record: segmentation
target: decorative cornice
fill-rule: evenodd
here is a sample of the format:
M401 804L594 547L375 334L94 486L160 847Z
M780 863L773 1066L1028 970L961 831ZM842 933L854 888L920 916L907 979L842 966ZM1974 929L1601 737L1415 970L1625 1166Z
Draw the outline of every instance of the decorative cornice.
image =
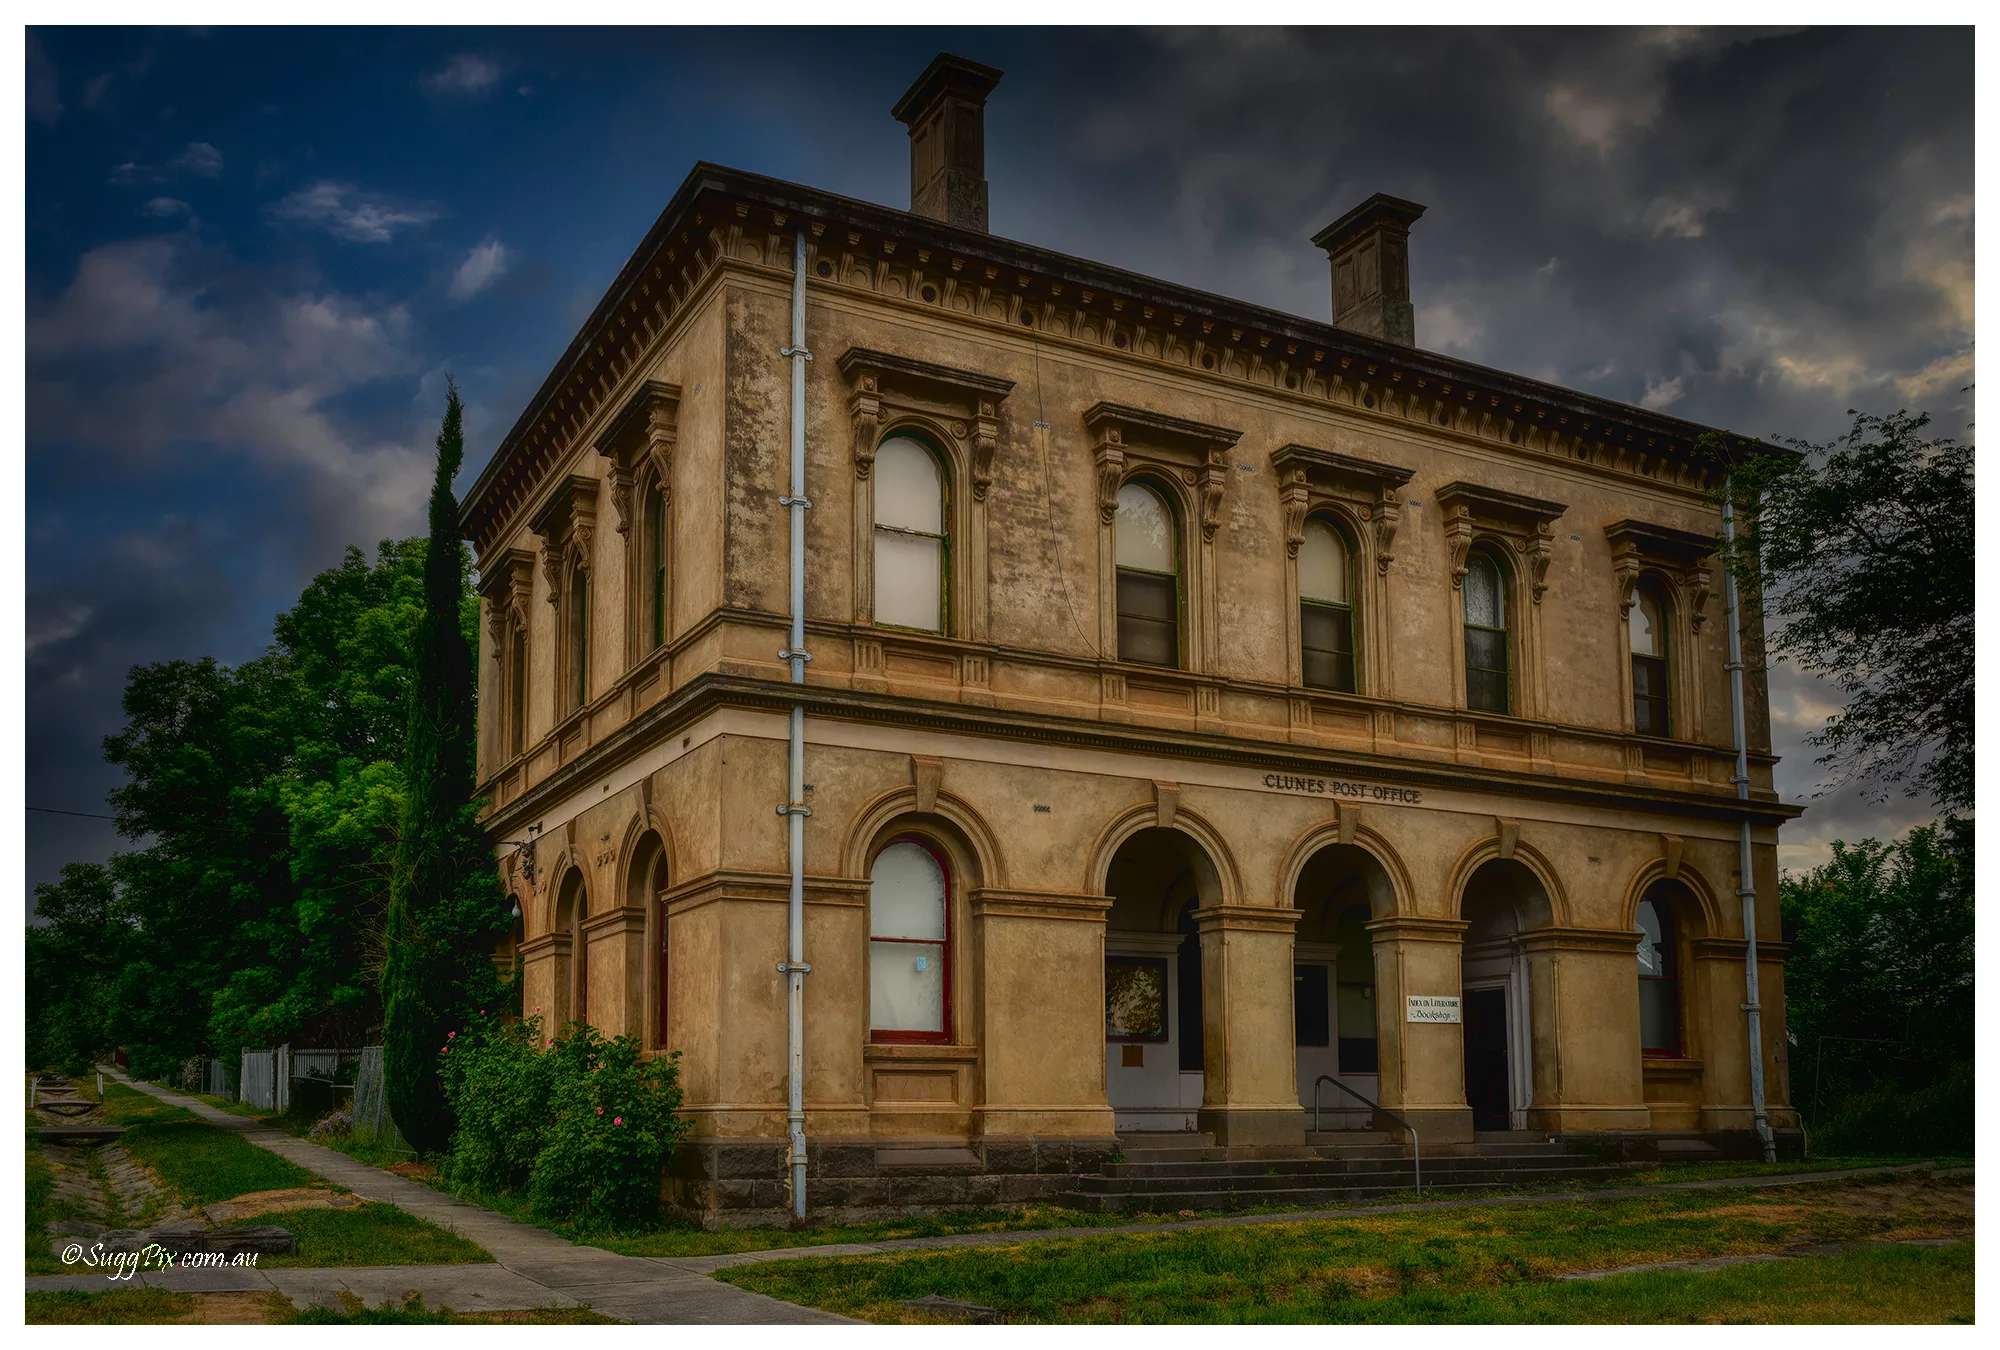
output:
M1704 610L1712 585L1708 559L1719 549L1717 538L1698 533L1629 519L1612 523L1604 529L1612 548L1614 570L1618 583L1621 614L1629 616L1641 576L1649 568L1667 573L1685 589L1692 630L1698 634L1706 617Z
M530 529L542 539L542 560L549 587L549 603L556 604L561 594L564 564L580 565L586 572L591 569L599 480L580 474L571 474L562 479L530 520Z
M1523 557L1530 577L1533 603L1540 604L1546 589L1546 576L1552 554L1553 522L1567 510L1565 504L1457 480L1437 488L1435 494L1444 515L1444 529L1450 552L1454 589L1461 586L1467 571L1467 556L1477 535L1483 532L1505 537Z
M992 483L992 465L998 442L998 407L1015 386L1012 380L873 349L850 347L839 360L840 370L853 386L849 403L856 477L866 479L872 471L882 412L881 395L886 388L901 388L936 399L939 394L964 419L952 427L971 451L973 498L984 501Z
M1287 508L1286 535L1288 553L1295 556L1304 538L1304 525L1314 486L1351 503L1374 532L1376 570L1386 575L1394 559L1393 545L1400 518L1400 488L1413 477L1413 470L1310 446L1288 444L1271 453L1271 462L1278 476Z
M1189 420L1135 407L1101 401L1086 409L1081 418L1094 439L1094 454L1099 474L1099 511L1105 524L1116 518L1118 492L1127 459L1126 447L1134 443L1163 448L1190 460L1191 481L1197 486L1200 504L1200 525L1204 541L1211 541L1220 525L1221 505L1228 478L1227 454L1243 435L1239 430Z
M608 461L607 474L620 534L628 533L633 519L633 489L641 463L650 467L663 494L670 492L672 456L677 442L677 418L681 393L680 386L649 378L642 383L594 441L594 450Z
M499 660L504 655L506 637L514 630L527 631L529 627L528 605L532 592L533 552L523 549L509 549L490 562L481 575L479 590L489 607L488 622L495 644L494 659Z
M1413 348L851 198L703 162L696 163L467 493L460 523L481 552L542 485L635 362L681 317L687 303L726 259L790 276L793 232L803 225L815 245L838 233L843 247L837 255L820 254L814 285L870 287L889 271L922 272L941 301L953 284L1003 305L1009 322L1041 325L1058 310L1070 314L1070 331L1126 360L1184 362L1214 381L1240 380L1306 398L1514 445L1531 458L1553 458L1692 492L1713 487L1721 471L1691 449L1709 427ZM1795 452L1743 438L1742 447L1769 455ZM1149 334L1163 336L1156 358L1141 354Z

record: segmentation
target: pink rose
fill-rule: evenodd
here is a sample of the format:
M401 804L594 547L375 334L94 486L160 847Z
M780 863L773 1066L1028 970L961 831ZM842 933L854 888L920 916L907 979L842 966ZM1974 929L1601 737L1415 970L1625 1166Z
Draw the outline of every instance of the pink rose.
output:
M596 1114L600 1116L602 1115L602 1107L598 1106L596 1109Z
M455 1039L456 1032L454 1031L448 1033L448 1039Z
M614 1117L614 1125L622 1125L622 1117Z

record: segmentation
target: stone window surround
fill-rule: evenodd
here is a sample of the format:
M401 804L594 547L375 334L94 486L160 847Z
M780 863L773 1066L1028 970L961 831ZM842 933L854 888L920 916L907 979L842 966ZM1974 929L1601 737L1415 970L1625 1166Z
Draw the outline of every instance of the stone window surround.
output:
M944 637L984 642L989 628L986 504L992 481L992 462L998 446L998 408L1015 385L1011 380L877 350L854 347L843 353L838 365L848 383L854 474L852 501L852 594L855 625L874 627L874 461L880 443L900 431L910 431L940 455L946 480L948 549L952 562L947 578ZM873 665L879 675L879 645Z
M1627 736L1636 735L1630 658L1629 619L1642 580L1655 582L1665 602L1663 619L1667 637L1669 738L1675 742L1699 741L1703 733L1701 663L1695 659L1696 642L1706 617L1704 610L1711 593L1712 577L1708 560L1717 550L1717 541L1706 535L1626 518L1604 527L1610 543L1619 601L1615 650L1618 654L1622 729ZM1628 773L1643 773L1642 748L1628 747Z
M480 588L486 607L488 631L493 644L493 672L488 694L503 712L496 722L491 750L493 767L480 774L483 780L526 753L532 741L524 705L519 712L522 729L521 745L509 744L509 731L515 719L517 703L525 705L527 688L513 688L509 647L516 634L525 642L533 630L529 620L533 583L534 554L526 549L506 549L482 574ZM523 685L527 682L527 662L523 663Z
M1467 686L1463 633L1464 626L1463 585L1471 549L1484 544L1501 566L1507 590L1510 692L1509 717L1541 718L1544 708L1541 606L1553 544L1553 523L1568 509L1564 504L1459 480L1442 485L1433 492L1441 510L1455 598L1453 640L1450 644L1456 707L1466 708ZM1470 722L1460 728L1461 738L1471 731Z
M571 576L578 567L588 576L593 572L599 479L573 473L560 480L530 521L530 529L542 539L541 557L549 604L555 608L554 681L551 725L559 726L589 705L590 691L572 707L571 686ZM602 676L602 662L597 672L586 672Z
M1337 522L1352 552L1350 605L1356 653L1356 694L1388 697L1393 687L1387 631L1388 577L1400 515L1400 491L1413 475L1413 470L1309 446L1288 444L1271 453L1271 462L1278 478L1285 514L1288 684L1303 688L1298 552L1304 540L1305 523L1316 514Z
M675 536L673 478L680 386L650 378L643 381L594 442L594 449L604 460L625 557L624 670L629 671L656 650L650 643L648 593L646 504L656 486L666 509L661 545L665 558L665 633L660 648L668 646L674 635Z
M1137 477L1164 491L1178 518L1183 597L1181 671L1194 674L1218 672L1220 643L1214 538L1221 522L1221 507L1231 470L1229 457L1242 432L1110 402L1098 402L1083 412L1082 421L1091 435L1098 480L1100 655L1104 661L1117 662L1116 514L1119 488ZM1107 675L1106 702L1121 702L1122 675ZM1216 692L1204 686L1198 693L1213 701ZM1213 716L1215 708L1197 708Z

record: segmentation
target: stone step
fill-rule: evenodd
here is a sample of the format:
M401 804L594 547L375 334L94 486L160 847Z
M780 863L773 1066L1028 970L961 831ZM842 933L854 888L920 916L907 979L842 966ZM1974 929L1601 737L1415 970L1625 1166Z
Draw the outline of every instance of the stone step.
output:
M1372 1156L1294 1157L1251 1159L1231 1157L1173 1161L1134 1157L1102 1164L1103 1175L1144 1176L1206 1176L1259 1175L1271 1170L1281 1174L1333 1176L1406 1167L1413 1161L1408 1154L1387 1151ZM1423 1169L1441 1174L1457 1171L1527 1171L1612 1166L1584 1153L1546 1156L1515 1156L1483 1157L1475 1155L1424 1156Z
M1393 1182L1359 1186L1250 1190L1199 1189L1168 1192L1099 1193L1077 1190L1058 1193L1051 1201L1057 1205L1089 1212L1147 1212L1154 1213L1197 1212L1271 1206L1311 1208L1340 1208L1411 1191L1410 1177ZM1427 1169L1422 1190L1425 1197L1475 1193L1499 1188L1495 1182L1457 1180L1433 1182Z
M1128 1194L1171 1195L1193 1190L1257 1192L1305 1188L1339 1191L1359 1189L1398 1189L1414 1183L1416 1168L1395 1167L1339 1174L1284 1172L1253 1174L1127 1176L1088 1174L1076 1178L1075 1190L1088 1194ZM1439 1172L1427 1167L1422 1170L1427 1188L1433 1183L1487 1188L1576 1181L1611 1181L1623 1175L1623 1169L1597 1163L1532 1169L1461 1169Z

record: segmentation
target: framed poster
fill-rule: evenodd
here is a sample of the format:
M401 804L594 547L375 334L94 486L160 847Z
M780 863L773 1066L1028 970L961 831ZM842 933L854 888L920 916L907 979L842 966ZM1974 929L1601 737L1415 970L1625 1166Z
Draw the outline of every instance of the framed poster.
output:
M1106 956L1106 1039L1113 1041L1139 1041L1164 1042L1168 1040L1167 1003L1167 960L1163 957Z

